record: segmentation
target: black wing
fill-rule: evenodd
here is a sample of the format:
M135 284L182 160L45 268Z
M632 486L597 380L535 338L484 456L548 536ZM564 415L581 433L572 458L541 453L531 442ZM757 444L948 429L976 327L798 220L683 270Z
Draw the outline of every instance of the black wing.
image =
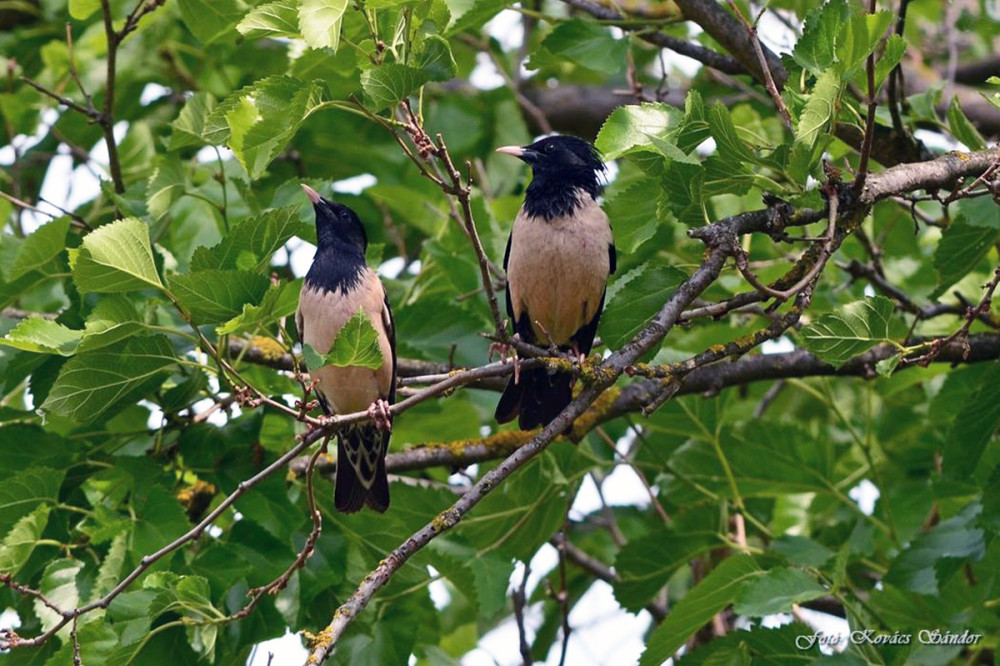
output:
M505 251L503 263L503 268L505 272L505 289L506 311L511 322L515 323L509 284L509 275L506 275L512 243L512 231L508 238Z
M394 404L396 394L397 372L397 359L394 323L391 307L387 292L383 286L384 299L383 324L390 344L392 365L391 370L391 384L388 399L389 404Z
M608 245L609 259L609 275L615 273L617 268L617 259L616 248L613 241Z

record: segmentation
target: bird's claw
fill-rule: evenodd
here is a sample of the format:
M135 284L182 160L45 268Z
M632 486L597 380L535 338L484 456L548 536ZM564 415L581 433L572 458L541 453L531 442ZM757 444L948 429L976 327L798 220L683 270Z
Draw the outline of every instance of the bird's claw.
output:
M513 364L514 372L514 378L515 384L519 383L520 375L520 361L516 351L513 346L503 342L492 342L489 348L488 360L492 362L494 352L498 353L501 363L508 363L508 357Z
M379 398L369 406L367 412L369 416L378 430L392 431L392 420L389 408L389 404L386 400Z

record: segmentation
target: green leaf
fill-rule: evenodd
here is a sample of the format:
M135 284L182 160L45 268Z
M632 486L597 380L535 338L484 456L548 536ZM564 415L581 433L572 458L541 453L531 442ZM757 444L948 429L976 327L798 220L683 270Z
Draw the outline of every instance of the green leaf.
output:
M838 71L843 75L848 75L854 69L862 64L870 53L874 51L885 34L892 20L892 14L887 11L881 11L873 14L856 14L851 16L849 21L845 21L837 38L836 52L838 60Z
M213 269L239 269L251 271L265 271L270 265L273 254L286 244L294 235L311 243L315 238L314 228L301 222L298 215L298 207L291 206L267 211L261 215L236 223L222 241L210 248L202 246L196 249L191 260L191 271L199 271Z
M209 44L228 34L244 14L244 6L236 0L179 0L180 13L185 24L192 33L204 44Z
M806 16L802 35L796 44L792 54L793 58L806 69L818 76L830 68L834 61L836 39L841 28L848 20L850 14L846 0L831 0L820 8L814 9Z
M31 555L47 524L51 507L47 505L41 505L15 523L13 527L5 536L0 544L0 572L11 576L15 576Z
M148 210L154 221L163 217L174 202L185 193L185 179L183 167L179 159L168 157L159 157L155 168L148 181L146 205Z
M378 335L368 316L363 310L359 309L338 332L330 350L324 356L306 345L304 354L307 366L311 368L317 368L327 365L342 367L362 367L376 370L382 367L383 358L378 339Z
M102 7L100 0L69 0L69 13L72 18L79 21L85 20Z
M955 138L966 146L969 150L976 151L984 150L986 146L984 139L962 110L957 94L952 99L947 111L947 118L950 132Z
M609 349L618 349L634 336L662 307L675 291L687 278L687 274L676 268L664 265L644 264L621 277L613 286L614 292L610 295L599 325L600 336Z
M56 559L49 563L45 568L38 588L50 602L63 609L74 609L79 603L80 598L76 582L77 577L84 564L82 560L62 559ZM44 631L48 631L58 624L62 617L39 600L35 599L34 604L35 612L41 622ZM59 632L68 634L69 628L67 627Z
M875 75L875 82L876 90L878 90L894 68L900 63L907 49L907 44L904 38L897 34L893 34L887 41L881 56L876 62Z
M343 17L348 5L348 0L301 0L298 15L300 32L307 45L313 48L331 48L334 52L338 48Z
M834 554L829 548L811 539L797 535L785 534L771 542L771 550L779 553L792 563L805 566L820 567L827 563Z
M175 365L176 359L167 338L160 336L132 338L127 342L97 351L77 355L63 366L48 396L40 408L40 412L62 415L80 423L92 423L121 402L138 398L162 382L165 372Z
M655 597L675 572L696 556L719 544L718 537L713 533L680 533L661 529L637 539L630 539L619 552L615 561L615 569L619 579L613 584L615 597L621 606L631 612L638 612Z
M429 80L428 72L413 67L396 63L388 63L363 71L360 78L362 88L364 92L366 105L373 111L377 112L397 104L414 93Z
M446 40L438 35L429 35L424 39L422 51L419 55L419 67L431 81L443 82L453 79L457 74L457 66L449 44Z
M763 573L753 559L746 555L734 555L722 562L683 597L671 610L664 622L650 633L645 650L640 657L640 666L659 666L668 659L701 627L732 602L740 586L746 581Z
M71 220L68 216L59 218L41 226L34 232L17 245L13 257L5 256L5 261L12 262L0 268L0 272L6 281L12 282L37 269L61 253L66 246L66 236L69 229ZM2 242L10 243L12 237L5 237Z
M921 594L930 595L938 594L940 585L945 581L940 578L940 572L944 571L949 560L979 560L985 553L984 531L974 527L983 507L978 504L971 504L955 516L918 535L896 556L884 578L886 583Z
M630 152L634 149L651 145L650 136L664 136L669 129L677 127L684 118L680 111L665 104L655 103L644 103L640 105L627 105L616 108L604 123L597 137L595 145L604 155L606 159L615 159Z
M471 557L464 565L471 570L475 591L475 600L480 616L485 617L493 617L508 604L507 591L508 584L513 568L512 560L496 553L488 553Z
M237 31L250 39L265 37L299 37L299 0L278 0L260 5L248 12L236 27Z
M259 305L244 304L242 313L231 319L215 329L218 335L225 335L239 333L252 333L277 321L282 318L290 316L295 312L298 306L299 294L302 284L302 278L291 282L281 283L270 287L261 300Z
M882 377L890 377L898 365L902 358L902 354L897 354L877 362L875 368L878 375Z
M169 287L179 302L191 315L198 324L210 323L215 324L226 321L242 313L244 305L259 304L269 286L269 279L260 273L232 270L204 270L185 274L176 275L169 278Z
M780 567L769 570L762 575L749 579L742 584L736 594L734 612L740 615L756 617L791 611L792 605L817 598L826 594L825 588L803 570Z
M228 140L228 144L252 180L260 179L267 167L294 135L304 119L322 103L322 88L315 82L303 83L290 77L270 77L229 96L213 110L204 129L206 139L212 144Z
M142 329L143 325L135 308L126 296L113 295L102 298L94 308L86 320L83 335L78 352L90 351L104 347L136 334Z
M54 504L57 500L59 491L66 473L64 469L53 469L46 467L21 470L17 474L3 479L3 483L0 483L0 532L4 532L22 517L28 514L44 503ZM9 427L14 434L20 434L10 425L1 430L7 431ZM12 442L8 439L5 443L9 452L12 447Z
M82 331L70 329L54 321L37 317L30 317L22 320L0 340L0 344L30 352L68 356L73 356L83 334Z
M643 243L653 237L660 225L666 221L660 216L656 197L650 196L650 192L655 192L659 187L659 183L653 179L642 179L633 183L625 189L619 189L607 197L604 207L613 227L616 247L622 253L631 254Z
M1000 230L1000 207L990 196L982 196L978 197L960 199L955 205L957 209L956 217L960 217L964 222L972 226Z
M217 103L215 97L206 92L197 92L187 100L176 120L171 123L172 131L169 143L169 150L173 151L188 146L199 146L208 142L205 136L207 121Z
M607 28L592 21L574 19L560 23L546 36L540 45L548 52L566 61L609 76L617 73L624 67L629 42L625 39L616 39Z
M895 308L893 301L883 296L875 296L851 303L821 317L800 332L804 346L822 360L838 367L853 357L864 352L882 342L891 341L894 336L894 330L899 322L893 317Z
M81 248L70 250L70 263L78 289L82 292L122 292L162 286L154 261L147 225L137 218L125 218L104 226L86 235Z
M708 109L708 122L711 133L717 144L718 156L727 162L746 163L759 163L760 159L756 154L739 135L729 110L726 106L720 103L715 103Z
M985 376L980 384L961 406L953 422L949 433L945 441L944 456L944 471L949 478L964 480L970 478L980 467L989 442L1000 428L1000 374L992 373Z
M964 214L957 217L944 231L934 256L934 266L938 274L938 285L930 297L937 298L977 266L1000 238L1000 230L987 226L978 226L971 224Z
M98 573L90 594L90 601L95 601L111 590L120 582L127 552L127 536L126 532L120 532L112 541L107 553L99 568Z
M829 124L836 117L836 109L842 86L842 80L839 74L832 69L828 69L820 75L812 91L808 96L805 106L800 116L796 131L796 143L811 148L815 146L820 134L826 132Z

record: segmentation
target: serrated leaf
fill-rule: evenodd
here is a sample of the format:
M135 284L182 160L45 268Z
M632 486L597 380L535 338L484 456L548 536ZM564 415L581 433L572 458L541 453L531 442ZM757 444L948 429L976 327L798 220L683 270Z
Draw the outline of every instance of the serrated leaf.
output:
M683 120L682 112L665 104L653 103L644 103L640 105L629 105L616 108L607 119L602 126L595 143L606 159L615 159L638 147L651 145L650 135L664 136L669 129L678 127Z
M127 532L120 532L112 541L107 553L99 568L98 573L90 594L90 601L96 600L113 589L120 581L127 551Z
M916 536L893 560L884 578L885 582L904 589L927 595L938 594L940 585L945 581L939 579L938 569L949 560L981 559L985 552L984 531L975 527L976 519L982 512L982 506L975 502L953 517Z
M0 340L0 344L29 352L70 356L74 354L84 332L71 329L54 321L37 317L30 317L22 320Z
M299 29L306 44L313 48L330 48L335 52L339 45L341 26L344 14L348 5L348 0L302 0L298 11Z
M240 314L221 325L217 327L216 332L220 335L254 332L282 318L290 316L297 310L299 293L301 289L302 279L271 286L261 300L259 305L246 304Z
M104 347L136 334L142 329L142 322L133 304L126 297L118 295L103 297L88 316L85 322L82 340L77 351L81 353Z
M313 368L329 365L340 367L362 367L376 370L382 367L383 359L377 333L368 316L363 310L359 309L338 332L330 349L326 354L322 354L306 345L304 354L307 366Z
M650 633L645 649L640 658L640 666L659 666L671 657L690 637L716 614L731 603L740 585L746 581L763 573L752 557L744 555L734 555L722 562L674 605L664 622Z
M965 480L972 476L980 466L989 443L1000 427L1000 376L994 373L986 376L961 406L953 422L945 440L944 457L944 471L949 478Z
M0 484L0 532L4 532L18 520L29 513L43 503L55 503L66 472L64 469L52 469L45 466L32 469L26 469L6 478ZM4 427L4 431L16 433L13 427ZM4 442L10 451L12 447L11 441Z
M864 352L880 343L892 340L899 321L894 318L895 305L892 300L882 296L875 296L851 303L821 317L800 332L804 346L822 360L838 367L853 357Z
M615 569L619 579L613 583L615 598L622 607L632 612L638 612L655 597L675 572L700 553L704 552L720 543L715 533L677 533L671 530L658 530L640 538L629 540L616 556Z
M209 117L204 130L206 138L211 144L226 141L252 180L260 178L266 168L295 134L303 120L322 103L322 90L316 82L304 83L290 77L270 77L230 95L218 105Z
M986 226L976 226L970 223L964 215L955 219L944 231L934 255L934 267L938 274L938 284L931 297L936 298L971 271L1000 239L1000 230Z
M453 79L457 74L457 66L449 42L438 35L429 35L424 38L423 48L419 56L419 67L427 76L429 80L441 82Z
M616 39L607 28L592 21L573 19L558 24L542 41L541 46L548 52L566 61L609 76L614 75L622 69L625 63L628 46L628 41L624 39Z
M644 242L653 237L659 225L665 221L658 213L657 198L650 195L659 189L659 185L654 179L641 179L623 190L618 190L609 196L604 206L613 228L616 247L622 253L629 254L633 252Z
M204 137L207 121L217 102L214 96L206 92L197 92L188 99L177 118L171 123L172 131L169 144L170 151L189 146L196 146L205 144L208 140Z
M278 0L260 5L249 11L236 26L237 31L249 38L274 37L299 37L299 0Z
M984 150L986 146L984 139L962 110L957 94L952 99L947 111L947 118L950 132L956 139L964 144L969 150L976 151Z
M805 20L803 32L795 46L792 56L797 62L817 76L828 70L834 61L835 47L838 33L849 17L849 10L846 0L831 0L819 8L810 11Z
M716 141L718 156L726 161L734 161L740 163L760 163L757 155L739 135L728 108L720 103L715 103L709 108L707 119L711 134Z
M161 288L162 284L155 266L147 225L137 218L125 218L101 227L85 236L81 247L70 251L70 263L77 288L82 292L124 292L152 287Z
M812 91L809 95L800 117L796 130L796 143L811 148L816 145L818 137L827 130L829 123L836 117L836 107L842 87L842 80L839 74L832 69L828 69L820 75Z
M77 576L84 565L83 560L57 559L46 565L38 587L50 602L63 609L74 609L79 603L79 593L76 582ZM40 621L44 631L48 631L61 621L62 617L39 600L35 599L34 604L34 610ZM68 632L70 628L66 627L59 633Z
M239 315L247 304L258 304L269 287L269 278L259 273L234 270L204 270L190 273L171 276L168 281L171 290L179 302L192 316L198 324L221 323Z
M874 51L885 34L892 20L892 13L884 10L873 14L854 14L843 25L837 37L836 51L838 62L837 70L845 76L864 62L868 55Z
M956 218L960 218L966 223L972 226L1000 230L1000 205L988 195L970 198L962 199L955 204L957 211Z
M315 237L314 227L302 223L298 216L298 207L291 206L268 211L260 215L235 223L222 241L210 248L202 246L196 249L191 260L191 271L215 269L242 269L252 271L263 271L270 266L272 255L295 235L311 243Z
M6 281L12 282L35 270L61 253L66 246L66 237L71 222L69 217L61 217L41 226L17 245L12 258L4 253L4 259L11 262L0 269L0 273ZM4 243L10 243L9 238L5 238Z
M780 567L769 570L762 575L747 579L738 589L735 599L734 612L740 615L756 617L791 611L792 605L817 598L827 593L824 587L803 570Z
M31 555L47 524L51 507L47 505L41 505L15 523L13 527L4 537L0 547L0 572L14 577Z
M906 52L907 44L904 38L897 34L892 34L886 43L881 56L876 62L875 75L875 85L877 90L881 87L891 72L901 61Z
M91 423L125 400L137 398L161 382L165 372L175 365L176 359L168 340L162 335L147 337L132 338L128 342L85 354L79 354L64 364L40 411L62 415L80 423Z
M422 70L398 63L387 63L380 66L363 71L360 79L362 88L364 92L366 105L373 111L377 112L397 104L414 93L429 80L428 74Z
M182 19L190 31L204 44L209 44L229 33L243 15L245 6L236 0L179 0L178 2Z
M634 336L661 308L674 292L688 277L686 273L674 267L662 265L646 264L621 277L622 286L609 297L599 325L600 336L609 349L618 349Z
M148 180L146 205L149 212L155 221L165 215L174 201L185 193L185 179L183 167L179 159L162 156L157 159L157 165Z
M476 602L480 616L485 617L492 617L507 604L507 593L508 584L513 568L513 561L497 553L490 553L472 557L465 565L471 570L476 596Z

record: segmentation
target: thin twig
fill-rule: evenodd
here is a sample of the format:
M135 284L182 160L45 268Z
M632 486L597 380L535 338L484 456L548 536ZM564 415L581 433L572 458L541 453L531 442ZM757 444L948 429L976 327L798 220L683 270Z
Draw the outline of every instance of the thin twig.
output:
M752 24L744 15L734 0L728 0L730 7L744 26L746 30L763 74L765 86L775 103L780 116L789 129L794 129L790 114L774 81L768 61L763 51L757 32L756 25Z

